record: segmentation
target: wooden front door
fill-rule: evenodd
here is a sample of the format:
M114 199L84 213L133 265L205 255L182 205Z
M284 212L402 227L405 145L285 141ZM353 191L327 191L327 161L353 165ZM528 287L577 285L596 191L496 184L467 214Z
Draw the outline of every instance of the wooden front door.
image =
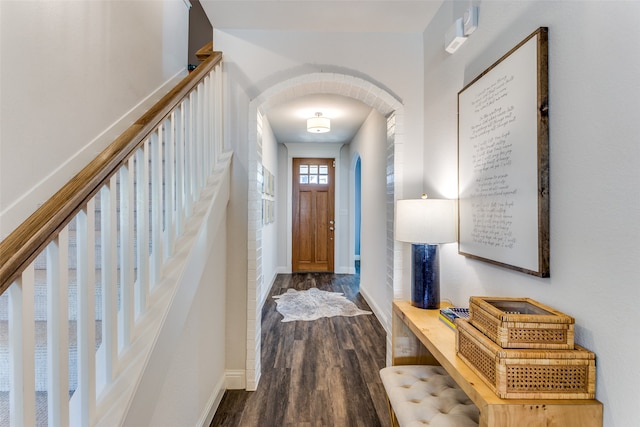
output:
M315 272L333 272L334 268L334 163L334 159L315 159L293 158L293 192L292 199L293 203L292 262L292 272L310 271Z

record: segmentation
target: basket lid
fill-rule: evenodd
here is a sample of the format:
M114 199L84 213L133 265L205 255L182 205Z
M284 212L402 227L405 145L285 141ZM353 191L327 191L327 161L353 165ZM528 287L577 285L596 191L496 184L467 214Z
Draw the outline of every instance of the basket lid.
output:
M494 316L503 321L508 322L533 322L554 323L573 324L574 320L572 317L546 306L536 301L529 298L489 297L470 297L470 303L474 303L489 312Z

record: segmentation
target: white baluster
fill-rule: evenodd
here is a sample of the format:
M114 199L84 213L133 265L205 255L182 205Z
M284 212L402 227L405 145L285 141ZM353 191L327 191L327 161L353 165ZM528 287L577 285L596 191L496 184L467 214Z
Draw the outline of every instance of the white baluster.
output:
M195 137L194 114L194 92L191 92L185 102L186 109L185 112L185 200L186 204L185 209L187 219L192 215L192 211L195 191L194 188L194 141Z
M215 124L217 131L216 146L217 160L224 151L224 106L223 85L224 83L222 70L222 66L218 65L214 70L217 82L216 89L216 95L218 108L217 109L218 112L215 119Z
M185 181L184 177L185 171L184 163L185 159L185 141L184 114L185 102L182 102L180 106L175 113L175 117L176 121L175 125L176 133L176 168L175 172L176 180L176 216L175 221L176 231L175 229L176 236L181 236L183 233L183 226L185 214L184 200L185 188Z
M203 86L201 82L197 87L196 92L197 107L196 108L196 137L195 141L196 147L195 151L196 155L196 187L195 200L198 201L203 181L203 143L204 139L203 130L203 103Z
M137 318L146 311L147 298L149 293L149 214L150 205L149 184L149 141L145 140L141 148L136 151L136 226L137 252L136 311Z
M219 112L217 101L217 96L216 91L217 81L215 71L215 69L210 72L210 98L211 110L210 114L211 138L210 142L211 152L211 166L213 171L218 158L216 150L217 132L217 127L216 118Z
M216 118L219 112L217 102L216 90L217 82L215 71L215 69L210 72L210 84L209 88L210 104L210 110L209 119L211 131L210 145L211 159L211 164L212 170L217 160L217 152L216 148L217 144L217 127Z
M151 246L150 287L152 288L157 285L160 279L160 273L163 259L162 252L162 222L163 224L162 211L162 166L161 151L162 131L160 127L151 136L150 142L151 154L151 235L152 242Z
M8 302L9 320L8 324L9 344L10 388L10 423L11 427L30 426L35 425L35 360L34 350L35 346L34 337L34 264L32 263L21 276L8 290Z
M69 422L69 358L68 354L69 340L68 295L68 272L69 268L68 257L69 241L68 234L68 227L65 227L47 247L46 251L47 263L47 341L48 345L47 362L48 418L49 426L66 426Z
M118 359L117 302L117 269L118 259L116 239L117 231L117 178L115 174L101 190L101 262L102 304L102 344L98 356L98 373L97 382L100 385L96 388L102 392L103 387L113 382L115 367Z
M210 107L209 120L211 131L210 139L209 143L210 149L210 171L213 171L213 169L217 160L216 148L217 129L215 121L215 118L218 112L216 102L216 95L215 91L216 83L214 71L213 69L210 73L210 79L209 92L210 102L209 100Z
M220 112L218 104L218 97L216 92L217 88L217 76L214 68L210 73L211 79L210 91L211 103L211 110L210 119L212 132L211 141L211 151L212 155L211 162L213 168L217 162L218 158L217 146L218 134L218 124L216 123L216 119Z
M207 136L206 132L207 130L207 100L206 96L207 92L206 87L206 80L205 78L199 86L200 104L200 113L199 117L201 133L200 144L199 151L200 149L200 175L199 184L200 182L199 190L204 188L208 174L208 167L206 162L207 152L206 154Z
M191 157L190 155L191 151L190 147L191 139L191 121L190 98L188 95L182 103L183 117L184 138L183 140L184 154L183 165L184 195L183 199L184 207L184 217L189 218L191 214L191 203L190 190L191 186L190 175L190 161Z
M198 159L199 153L198 148L199 144L198 142L200 137L199 130L199 95L196 87L191 94L192 120L192 168L191 172L192 186L192 196L194 204L197 202L198 187Z
M211 121L208 119L211 111L210 104L210 78L208 74L203 80L203 132L203 187L209 175L211 167L210 158L210 152L209 148L211 136Z
M169 117L164 123L164 163L164 226L164 258L165 262L173 253L174 231L174 198L175 192L174 187L175 183L174 170L175 152L174 148L175 144L175 132L174 113L171 113Z
M199 154L198 149L198 142L200 137L198 124L199 122L199 95L196 87L191 94L192 122L192 168L191 172L192 186L192 196L194 204L197 200L198 184L198 158Z
M221 134L222 124L220 120L223 114L220 94L218 93L219 87L219 78L217 68L212 69L212 78L213 80L212 91L214 110L212 117L214 133L213 140L214 164L214 168L220 159L221 149Z
M77 232L76 238L77 244L77 347L78 354L77 359L78 385L73 397L76 412L71 415L75 417L73 424L80 426L88 426L95 415L95 281L95 202L92 198L76 216ZM121 179L121 189L127 180Z
M132 336L134 320L134 285L133 262L134 251L133 248L133 227L134 223L133 214L133 157L130 157L128 162L119 169L120 178L120 288L120 302L119 322L120 352L132 342Z

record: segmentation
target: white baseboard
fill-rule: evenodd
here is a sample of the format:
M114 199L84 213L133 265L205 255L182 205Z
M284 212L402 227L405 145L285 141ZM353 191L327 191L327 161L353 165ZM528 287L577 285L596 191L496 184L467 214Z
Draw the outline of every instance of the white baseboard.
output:
M264 304L279 273L280 272L276 269L268 285L264 287L263 292L264 293L260 296L260 300L258 302L258 306L260 310L261 310L264 305Z
M246 384L246 390L249 391L256 391L261 377L261 371L257 371L255 377L256 378L253 378L247 379Z
M387 337L391 337L391 328L390 315L391 303L389 306L389 313L386 313L379 305L375 303L374 299L361 287L360 292L363 297L376 316L379 321L385 330Z
M237 390L241 390L246 388L246 374L245 370L225 370L225 379L226 389Z
M198 427L209 427L211 424L222 399L226 390L225 386L226 378L223 376L215 387L208 401L204 412L201 416L197 424Z
M353 274L357 273L355 267L343 267L341 268L337 268L335 271L336 274ZM282 266L277 268L277 274L292 274L292 271L290 267L284 267ZM271 287L273 284L272 282ZM275 281L275 276L274 279Z

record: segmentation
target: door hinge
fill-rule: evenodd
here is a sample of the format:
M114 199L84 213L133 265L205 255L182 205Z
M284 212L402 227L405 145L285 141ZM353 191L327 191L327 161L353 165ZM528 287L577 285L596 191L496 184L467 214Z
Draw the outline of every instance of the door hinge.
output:
M336 163L334 159L333 164L333 168L337 167L336 166Z

